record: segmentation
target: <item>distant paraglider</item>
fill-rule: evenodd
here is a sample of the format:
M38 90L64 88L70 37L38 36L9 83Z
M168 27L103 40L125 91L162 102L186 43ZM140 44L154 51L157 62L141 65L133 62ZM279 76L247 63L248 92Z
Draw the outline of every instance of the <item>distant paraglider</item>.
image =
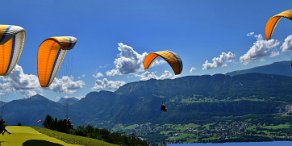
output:
M160 106L161 111L166 112L167 112L167 108L165 104L161 104L161 108Z
M50 85L54 79L63 60L68 50L71 50L74 46L78 40L74 37L70 36L59 36L57 37L52 37L48 38L42 42L40 46L39 46L37 58L37 67L38 77L41 87L46 87L50 86Z
M170 51L166 50L167 51L163 51L153 52L147 55L144 60L144 69L148 69L153 61L158 57L158 56L163 58L164 60L168 62L168 63L172 68L175 74L176 75L180 74L183 68L183 66L182 61L180 57L174 53Z
M271 17L267 22L265 28L265 36L267 40L271 39L271 37L275 28L276 28L277 23L279 22L281 18L286 18L290 20L292 20L292 10L288 10L284 11Z
M23 49L25 38L25 31L22 27L18 26L10 25L0 25L0 75L3 76L9 75L17 63L20 57L21 53Z
M166 61L168 62L168 63L172 68L176 76L182 72L183 66L181 58L173 52L166 50L164 51L152 52L145 57L144 62L144 69L148 69L153 61L158 57L158 56L162 58ZM163 103L160 108L162 112L167 112L167 108L165 104Z

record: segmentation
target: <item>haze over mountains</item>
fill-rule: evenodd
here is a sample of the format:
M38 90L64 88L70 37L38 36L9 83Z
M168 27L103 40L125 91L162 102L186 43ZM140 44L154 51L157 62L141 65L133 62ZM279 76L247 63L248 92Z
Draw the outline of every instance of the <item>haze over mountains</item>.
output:
M227 73L225 74L233 76L236 75L248 73L257 73L272 74L279 75L292 76L292 72L291 61L282 61L280 62L275 62L271 64L262 66L255 67L250 69L240 70Z
M80 99L78 99L74 97L69 98L61 97L57 102L61 104L65 105L69 104L67 105L71 105L78 101Z
M62 99L58 102L51 101L39 94L27 99L16 100L6 103L2 109L4 118L9 124L14 125L19 122L25 125L40 125L36 121L43 118L48 114L60 118L65 118L66 112L66 106L63 101L71 101L68 105L68 114L75 125L84 125L91 124L97 126L108 128L115 124L122 123L128 124L149 122L154 123L182 123L212 121L220 118L250 114L269 114L273 113L286 112L288 107L292 106L292 77L288 76L291 68L289 62L278 62L273 64L246 70L229 73L226 75L222 74L197 76L190 76L174 79L141 81L126 84L114 92L104 91L88 93L85 98L77 101L76 99ZM169 111L165 113L160 111L160 104L163 102L167 104ZM252 73L258 71L261 73Z

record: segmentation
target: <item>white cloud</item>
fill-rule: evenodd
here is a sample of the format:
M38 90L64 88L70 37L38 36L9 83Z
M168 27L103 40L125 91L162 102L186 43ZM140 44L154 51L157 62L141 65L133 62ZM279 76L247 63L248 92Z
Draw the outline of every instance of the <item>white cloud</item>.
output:
M280 51L274 50L276 51L272 51L270 55L270 57L275 57L279 55L280 55Z
M228 65L225 63L230 62L235 58L235 54L233 54L233 53L229 51L230 52L224 53L226 52L222 52L219 56L220 57L214 57L212 60L212 62L208 62L208 60L206 60L204 64L201 66L203 66L203 70L207 70L208 69L220 67Z
M162 75L158 76L153 72L151 72L147 71L141 74L137 74L135 75L141 79L139 80L144 80L155 79L160 80L169 79L173 79L177 77L179 77L179 75L173 75L170 71L166 70L165 70Z
M109 80L106 78L102 78L104 79L97 79L95 82L94 88L93 86L92 89L95 90L108 90L113 91L117 89L121 86L127 83L123 81L115 81Z
M2 92L1 94L5 94L13 92L17 92L16 91L25 96L29 97L34 95L38 93L37 92L36 90L41 90L39 84L38 79L36 75L29 74L25 74L21 66L17 65L15 67L9 75L10 76L1 76L0 79L0 88Z
M121 75L120 71L117 69L113 69L106 72L107 77L108 76L112 76Z
M72 93L77 92L75 91L81 88L85 85L84 81L80 80L74 80L74 77L64 76L61 77L63 78L55 78L51 85L50 84L49 89L51 89L51 90L56 92L72 94Z
M282 51L282 52L290 50L292 50L292 35L288 35L290 36L287 36L283 43L281 47Z
M141 54L137 53L131 46L126 45L122 43L119 43L118 45L118 49L120 52L114 62L115 66L115 68L111 70L106 72L106 75L111 76L119 75L121 74L125 74L134 73L142 68L144 58L148 54L145 52Z
M6 94L14 92L18 92L23 95L27 97L33 96L34 95L38 93L39 95L42 90L42 89L39 84L38 77L35 75L29 74L25 74L21 66L17 65L16 65L12 72L7 76L1 76L0 79L0 88L1 92L0 94ZM81 80L74 81L74 77L63 76L61 79L55 78L53 82L48 89L52 89L53 91L60 92L69 93L73 93L78 89L83 87L85 83Z
M170 79L171 78L172 79L176 77L169 71L165 70L163 74L158 78L159 80Z
M250 32L245 35L249 37L254 35L254 32Z
M104 76L101 72L98 72L92 76L95 78L100 78Z
M137 74L136 76L140 78L140 80L146 80L153 79L157 79L158 78L154 72L151 72L147 71L139 75Z
M108 71L106 73L107 76L113 76L125 74L135 73L143 71L143 64L144 58L149 54L145 52L141 54L140 54L134 50L131 46L126 45L122 43L119 43L118 45L118 49L120 52L114 62L115 66L115 68ZM158 65L166 62L162 60L156 60L152 63L152 67L154 65Z
M264 40L262 36L262 35L258 34L260 35L255 35L255 36L257 39L257 41L253 43L253 45L245 54L240 57L240 61L243 63L247 64L248 63L252 60L266 56L272 56L279 53L277 53L277 46L279 46L280 42L277 40L272 39L270 40Z
M195 71L197 69L195 67L191 67L189 71L191 73Z

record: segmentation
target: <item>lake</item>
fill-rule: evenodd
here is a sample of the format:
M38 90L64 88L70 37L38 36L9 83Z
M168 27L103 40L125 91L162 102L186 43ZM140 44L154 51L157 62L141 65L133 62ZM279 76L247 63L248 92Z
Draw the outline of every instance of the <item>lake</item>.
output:
M249 142L233 143L204 143L188 144L169 144L166 146L247 146L245 145L252 146L292 146L292 141L274 141L270 142Z

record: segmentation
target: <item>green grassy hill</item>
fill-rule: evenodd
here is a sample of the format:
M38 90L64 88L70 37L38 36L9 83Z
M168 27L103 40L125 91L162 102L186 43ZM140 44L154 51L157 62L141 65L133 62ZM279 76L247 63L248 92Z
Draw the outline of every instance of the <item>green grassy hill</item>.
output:
M117 145L109 143L108 143L104 141L99 140L85 137L73 135L60 132L51 130L45 128L37 127L33 127L34 129L43 134L59 139L67 143L73 144L77 144L85 146L117 146Z
M50 130L43 128L36 127L16 126L7 126L6 129L13 134L9 134L5 133L4 135L0 135L0 145L3 146L78 146L82 145L87 146L114 146L114 144L110 144L99 140L77 136L62 133Z

